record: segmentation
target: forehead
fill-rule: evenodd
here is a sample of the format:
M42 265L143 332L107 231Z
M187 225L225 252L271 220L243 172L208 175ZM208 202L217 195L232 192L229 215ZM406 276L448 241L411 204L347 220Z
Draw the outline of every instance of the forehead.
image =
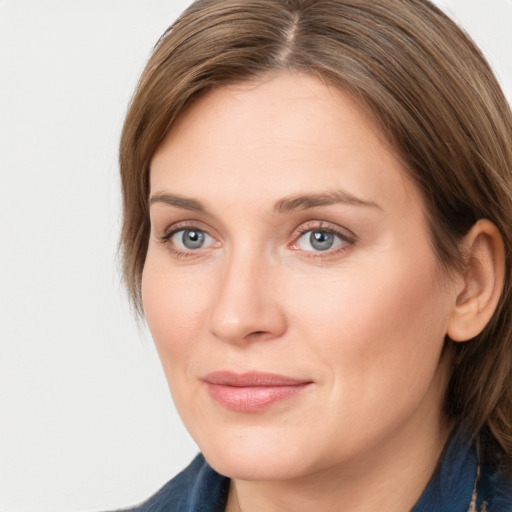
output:
M154 156L151 165L151 193L179 187L182 193L190 196L220 194L229 190L233 199L241 199L250 193L271 199L277 195L290 195L342 187L352 194L373 201L380 195L396 195L392 200L402 202L415 194L403 167L372 117L347 93L327 84L315 77L303 74L290 73L270 77L257 83L230 85L212 90L200 98L183 112Z
M284 142L292 136L296 139L300 137L312 143L316 141L310 129L314 126L331 124L335 121L353 124L351 131L353 136L364 135L367 144L371 142L368 137L370 131L374 140L392 152L394 148L388 143L382 131L368 109L348 92L341 89L310 74L294 72L268 74L256 81L226 85L209 90L182 111L162 145L168 143L177 137L201 136L203 141L213 140L215 136L226 145L230 137L234 145L238 142L272 142L279 141ZM264 120L266 130L259 133L257 129L259 120ZM210 129L213 124L217 126L213 133ZM325 134L320 132L322 139Z

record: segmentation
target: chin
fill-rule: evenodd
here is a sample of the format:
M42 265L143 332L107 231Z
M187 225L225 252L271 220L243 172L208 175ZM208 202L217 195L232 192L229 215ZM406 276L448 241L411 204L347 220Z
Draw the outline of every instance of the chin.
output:
M276 435L260 432L255 432L251 435L245 432L227 436L216 436L214 443L210 437L207 443L203 443L199 440L198 445L209 464L219 473L233 479L248 480L283 480L301 476L305 472L309 457L303 445L300 449L298 443L290 442L290 436Z
M233 479L249 481L274 481L292 479L301 476L306 472L304 467L304 461L297 457L275 450L263 452L256 450L247 450L241 453L235 450L225 450L221 453L204 453L206 459L211 466L219 473Z

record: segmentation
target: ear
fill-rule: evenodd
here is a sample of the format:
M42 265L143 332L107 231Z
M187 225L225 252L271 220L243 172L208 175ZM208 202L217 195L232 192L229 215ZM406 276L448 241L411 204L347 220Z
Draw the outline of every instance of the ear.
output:
M481 332L490 320L497 306L503 287L505 268L505 259L503 241L500 233L496 226L489 220L481 219L473 226L462 242L462 246L465 264L460 287L457 294L455 303L449 319L447 333L451 340L461 342L473 338Z

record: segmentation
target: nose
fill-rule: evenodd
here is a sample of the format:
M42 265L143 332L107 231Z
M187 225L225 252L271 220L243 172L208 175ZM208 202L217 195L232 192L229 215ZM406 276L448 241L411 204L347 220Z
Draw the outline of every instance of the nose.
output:
M250 341L275 339L283 335L286 330L286 318L279 297L277 286L279 269L269 263L262 255L257 256L248 251L237 255L233 254L219 278L217 292L214 297L209 317L209 328L211 333L218 338L230 343L242 343Z

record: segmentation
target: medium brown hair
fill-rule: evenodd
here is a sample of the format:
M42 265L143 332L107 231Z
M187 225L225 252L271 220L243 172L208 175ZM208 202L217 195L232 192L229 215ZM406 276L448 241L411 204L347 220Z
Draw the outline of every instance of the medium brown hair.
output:
M208 90L230 83L256 81L264 75L286 71L308 72L352 94L371 111L425 199L433 247L446 269L460 268L459 242L478 219L488 218L500 229L506 252L506 271L504 289L495 314L483 332L470 342L456 343L446 339L445 354L451 359L452 371L445 402L445 413L472 436L480 432L486 454L505 469L512 469L512 317L510 296L512 283L512 117L509 106L491 70L479 50L459 27L427 0L197 0L161 37L142 75L126 117L120 145L120 162L123 196L123 224L121 238L124 278L136 308L142 312L140 288L150 229L148 206L150 160L184 108Z

